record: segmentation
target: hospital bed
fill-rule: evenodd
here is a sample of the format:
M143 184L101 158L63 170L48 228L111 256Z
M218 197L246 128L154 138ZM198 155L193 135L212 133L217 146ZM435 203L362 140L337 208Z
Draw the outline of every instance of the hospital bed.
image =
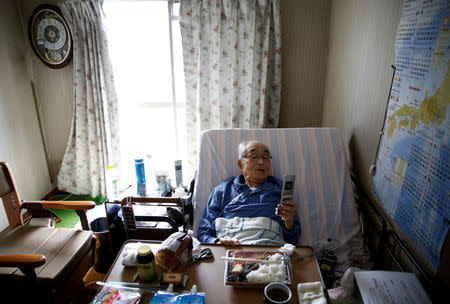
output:
M359 185L355 174L351 179L344 145L339 131L334 128L298 128L296 129L215 129L204 131L201 135L198 154L198 166L196 175L189 191L190 197L182 201L184 213L189 214L189 221L195 233L206 208L210 193L217 185L227 178L241 173L237 163L238 156L237 149L240 142L247 140L258 140L270 146L272 155L272 175L281 178L286 174L295 174L294 199L298 206L298 214L301 225L301 234L298 244L313 247L319 261L326 249L331 249L337 259L333 275L341 273L351 266L356 266L363 269L378 269L415 272L432 298L439 297L439 284L421 265L392 230L383 215ZM367 248L372 255L373 259L369 256Z
M352 264L354 258L364 256L364 245L357 207L355 203L345 149L339 131L334 128L296 128L294 129L215 129L204 131L201 135L198 157L198 168L192 200L193 210L193 231L197 232L200 221L207 204L208 198L212 190L226 178L240 174L237 162L238 157L237 148L240 142L247 140L257 140L269 146L272 154L272 175L282 179L284 174L296 174L293 200L297 202L301 228L301 235L298 245L305 245L313 247L318 255L326 249L331 249L337 258L335 270L343 271Z

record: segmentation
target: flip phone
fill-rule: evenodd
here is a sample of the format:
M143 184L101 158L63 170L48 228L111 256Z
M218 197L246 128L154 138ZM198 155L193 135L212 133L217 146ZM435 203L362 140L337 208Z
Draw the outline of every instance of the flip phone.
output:
M281 201L287 200L291 200L293 196L293 192L295 180L295 175L284 175L283 180L282 190L281 195Z
M284 175L283 180L282 190L281 195L281 199L280 203L283 201L288 200L292 200L293 196L294 185L295 181L295 175ZM276 211L276 215L279 215L279 209L277 206Z

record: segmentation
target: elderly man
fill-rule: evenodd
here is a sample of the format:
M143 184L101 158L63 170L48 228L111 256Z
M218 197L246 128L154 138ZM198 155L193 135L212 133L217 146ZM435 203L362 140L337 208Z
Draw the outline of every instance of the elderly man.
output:
M270 149L265 145L256 141L247 141L241 143L238 148L238 165L242 172L242 175L226 179L213 190L209 198L207 207L200 222L198 233L199 240L204 243L220 243L226 245L252 244L259 245L282 245L286 242L296 245L300 235L300 224L297 214L297 204L291 200L286 200L280 203L281 195L282 181L276 177L270 176L271 164L271 158Z

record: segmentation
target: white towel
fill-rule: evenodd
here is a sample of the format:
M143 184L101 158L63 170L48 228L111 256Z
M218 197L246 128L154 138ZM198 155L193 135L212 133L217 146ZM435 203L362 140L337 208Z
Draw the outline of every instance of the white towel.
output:
M300 304L327 304L326 299L323 292L322 284L319 282L312 282L308 283L299 283L297 286L297 290Z
M252 218L244 217L235 217L231 219L219 218L215 219L216 236L224 238L226 237L238 239L241 244L262 245L275 245L279 246L285 244L281 226L275 221L265 217L256 217Z

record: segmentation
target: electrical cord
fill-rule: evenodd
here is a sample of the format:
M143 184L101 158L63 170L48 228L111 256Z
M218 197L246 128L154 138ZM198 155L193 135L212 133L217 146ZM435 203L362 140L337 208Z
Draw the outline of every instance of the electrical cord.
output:
M332 251L336 249L336 248L340 246L340 241L336 239L328 238L327 241L330 242L335 242L334 247L333 245L330 249L329 247L328 250Z
M71 197L72 196L74 195L72 194L68 194L67 197L64 198L58 201L64 201ZM57 194L53 196L48 199L49 201L53 199L55 197L61 194Z

